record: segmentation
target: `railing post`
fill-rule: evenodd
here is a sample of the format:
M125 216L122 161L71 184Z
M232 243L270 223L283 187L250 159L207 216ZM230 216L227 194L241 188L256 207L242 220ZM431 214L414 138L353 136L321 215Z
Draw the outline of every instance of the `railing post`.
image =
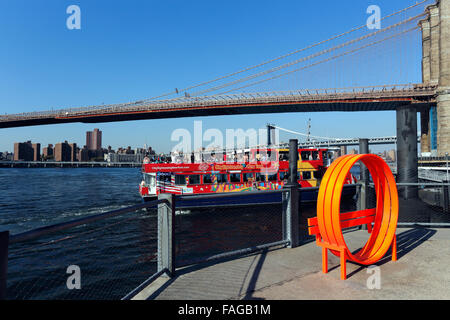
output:
M364 181L358 181L358 183L360 187L358 191L358 199L357 208L358 210L362 210L367 209L368 205L367 201L368 183Z
M158 272L167 268L169 276L174 276L175 272L175 196L172 194L164 193L157 196L159 201L158 206Z
M298 203L299 195L299 191L298 187L289 186L282 192L283 224L283 239L289 241L288 248L296 248L299 244L299 208Z
M368 208L368 199L369 189L368 191L369 183L369 172L366 166L360 161L360 179L361 183L360 196L360 206L359 210L363 210ZM364 138L359 138L359 154L369 154L369 148L368 139ZM360 225L360 229L367 230L367 225Z
M0 232L0 300L2 300L6 299L7 277L8 252L9 240L9 231L3 231L5 232Z
M447 181L443 181L442 188L441 205L442 203L443 211L444 213L448 213L450 212L449 193L449 188L448 183Z
M292 138L289 142L289 181L284 187L285 191L282 192L282 205L283 215L282 219L283 229L283 239L289 241L289 247L292 248L299 246L299 185L297 179L298 146L298 140Z

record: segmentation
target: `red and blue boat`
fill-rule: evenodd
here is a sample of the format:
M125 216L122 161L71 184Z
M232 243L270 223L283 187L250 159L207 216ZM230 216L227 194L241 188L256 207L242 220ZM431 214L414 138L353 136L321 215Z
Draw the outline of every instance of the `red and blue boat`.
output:
M160 193L170 193L178 195L229 194L234 194L228 197L192 197L192 201L186 196L176 203L178 207L202 207L222 205L250 205L276 203L281 203L281 192L264 192L271 190L281 190L288 180L289 170L288 149L275 148L265 149L249 149L244 153L241 161L236 157L230 157L224 156L221 162L214 158L198 163L147 163L145 159L142 167L143 179L139 188L140 194L145 201L154 200ZM299 149L298 172L297 176L299 185L302 189L301 196L301 202L313 202L317 200L318 187L327 167L331 163L328 149L305 148ZM349 174L345 182L351 188L344 188L343 197L352 197L356 191L356 180L354 176Z

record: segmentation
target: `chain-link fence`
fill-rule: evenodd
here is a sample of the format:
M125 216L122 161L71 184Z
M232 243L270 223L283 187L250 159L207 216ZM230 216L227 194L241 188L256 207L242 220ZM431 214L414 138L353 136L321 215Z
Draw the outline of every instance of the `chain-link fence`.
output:
M267 197L274 198L268 203L258 205L252 204L248 205L242 204L254 197L251 193L239 195L240 204L228 205L210 205L197 208L185 208L177 206L175 228L175 238L176 266L182 266L207 260L226 253L243 251L263 245L279 242L283 240L282 219L282 200L281 191L265 193ZM227 196L225 200L218 195L217 199L212 199L214 203L233 202L233 196Z
M75 226L49 233L53 226L10 237L8 260L7 287L6 299L120 299L150 276L156 272L157 248L157 235L156 210L139 209L103 218L84 224L75 223Z
M7 299L120 299L161 270L158 261L162 250L158 236L158 222L162 216L156 207L149 209L139 205L134 208L125 208L123 212L84 223L79 222L50 233L46 228L10 237L8 261ZM291 192L283 190L260 193L266 200L266 204L260 205L251 204L243 205L242 201L251 199L255 194L238 195L240 204L233 203L233 195L196 196L195 200L196 206L185 206L187 197L176 197L173 218L173 230L167 233L173 241L173 248L166 245L165 250L173 250L173 264L178 267L227 256L244 254L266 247L292 244L293 237L298 235L300 243L312 240L307 234L307 219L316 216L316 201L318 188L300 188L298 195L298 221L288 217L289 211L285 195ZM450 226L449 185L440 183L418 183L414 184L398 184L399 198L399 225L413 226L419 224ZM341 213L376 207L376 197L373 185L369 183L364 193L361 185L345 186L341 199ZM298 234L287 235L289 221L298 227ZM78 270L80 288L76 288Z
M419 183L397 183L397 187L399 198L399 215L398 226L412 226L416 225L433 226L450 226L449 188L450 184L439 182L423 182ZM376 196L373 185L369 187L368 198L368 202L369 208L376 206Z
M260 206L247 206L226 208L226 207L203 209L198 209L194 212L188 211L176 215L176 249L177 265L186 265L193 261L223 253L252 247L282 240L282 211L281 204L275 204Z

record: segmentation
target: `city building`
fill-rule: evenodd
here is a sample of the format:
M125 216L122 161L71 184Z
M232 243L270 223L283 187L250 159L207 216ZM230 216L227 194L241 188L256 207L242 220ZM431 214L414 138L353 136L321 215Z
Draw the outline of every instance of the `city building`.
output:
M53 145L52 144L48 144L48 146L43 148L43 154L42 156L43 160L53 159L54 155L53 149Z
M87 131L86 134L86 145L88 149L93 151L96 150L101 150L102 148L102 133L103 132L96 128L92 131Z
M0 152L0 160L5 161L11 161L15 158L14 157L13 153L11 153L7 151L3 152Z
M71 161L72 157L72 145L74 144L70 144L66 141L62 143L57 143L54 148L54 160L58 162L64 161L66 162Z
M32 144L30 140L26 142L20 143L14 143L14 160L17 161L40 161L40 143L36 143Z
M81 162L85 162L89 161L89 151L86 145L83 148L78 150L77 159Z
M32 143L33 155L33 160L31 161L40 161L41 159L40 147L40 143L34 143L33 145Z
M69 144L70 148L70 161L73 162L78 161L77 157L77 153L78 149L76 143L73 143Z
M387 154L386 159L390 161L395 162L396 160L396 150L394 149L392 149L387 152Z

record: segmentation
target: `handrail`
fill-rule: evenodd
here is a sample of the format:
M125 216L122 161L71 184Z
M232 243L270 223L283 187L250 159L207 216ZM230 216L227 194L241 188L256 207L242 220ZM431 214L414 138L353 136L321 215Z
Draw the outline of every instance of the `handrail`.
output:
M130 292L122 298L120 299L123 300L130 300L140 292L151 283L164 274L168 272L168 269L166 268L163 269L157 272L151 276L137 287Z
M223 198L232 197L238 195L247 196L264 193L280 193L284 191L289 191L285 189L278 189L276 190L268 190L250 191L235 193L236 192L218 193L201 194L185 195L177 195L176 198L178 200L194 200L198 199L219 198Z

